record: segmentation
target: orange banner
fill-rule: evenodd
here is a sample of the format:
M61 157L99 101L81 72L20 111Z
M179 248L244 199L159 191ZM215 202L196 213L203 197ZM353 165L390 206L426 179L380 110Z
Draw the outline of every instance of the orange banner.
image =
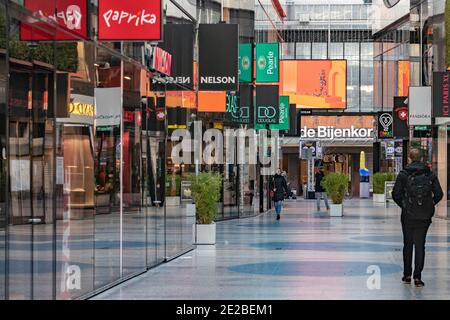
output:
M280 95L289 96L290 104L296 104L297 108L316 109L345 109L347 104L346 89L346 83L347 67L346 60L284 60L280 62Z
M402 60L398 61L398 96L407 96L409 95L410 75L410 62L406 60Z
M226 112L226 91L199 91L198 96L198 112Z

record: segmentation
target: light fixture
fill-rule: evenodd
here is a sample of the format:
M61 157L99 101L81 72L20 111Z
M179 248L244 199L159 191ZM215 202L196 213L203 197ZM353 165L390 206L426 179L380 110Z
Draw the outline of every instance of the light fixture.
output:
M124 76L124 79L129 80L131 80L131 77L127 76Z

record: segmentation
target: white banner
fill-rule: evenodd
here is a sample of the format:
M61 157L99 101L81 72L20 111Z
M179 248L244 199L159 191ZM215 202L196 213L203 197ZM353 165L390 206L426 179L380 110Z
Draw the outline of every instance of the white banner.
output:
M409 92L409 126L420 125L431 125L432 95L432 88L429 86L422 87L410 87Z
M97 127L102 126L115 126L120 125L121 117L121 109L122 105L121 92L121 88L96 88L95 91L96 115L95 118Z

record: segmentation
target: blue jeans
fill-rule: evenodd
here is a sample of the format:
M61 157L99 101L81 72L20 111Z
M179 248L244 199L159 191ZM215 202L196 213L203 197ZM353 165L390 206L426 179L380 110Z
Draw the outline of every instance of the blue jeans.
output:
M282 208L282 201L280 200L281 201L276 201L275 204L275 210L278 216L281 212Z

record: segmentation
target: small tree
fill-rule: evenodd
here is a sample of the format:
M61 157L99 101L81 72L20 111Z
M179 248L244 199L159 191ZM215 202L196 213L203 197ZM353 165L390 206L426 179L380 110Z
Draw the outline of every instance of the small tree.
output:
M322 187L324 187L328 195L331 199L334 204L342 204L346 193L348 189L349 180L348 176L342 173L330 173L324 177L321 183Z
M385 192L385 182L388 181L395 181L395 174L393 173L385 173L379 172L373 175L373 193L376 194L384 194Z
M218 208L217 209L217 204L220 199L222 184L222 176L217 173L204 172L197 175L190 175L192 197L193 197L196 207L196 211L197 223L202 224L209 224L213 223L216 217Z

